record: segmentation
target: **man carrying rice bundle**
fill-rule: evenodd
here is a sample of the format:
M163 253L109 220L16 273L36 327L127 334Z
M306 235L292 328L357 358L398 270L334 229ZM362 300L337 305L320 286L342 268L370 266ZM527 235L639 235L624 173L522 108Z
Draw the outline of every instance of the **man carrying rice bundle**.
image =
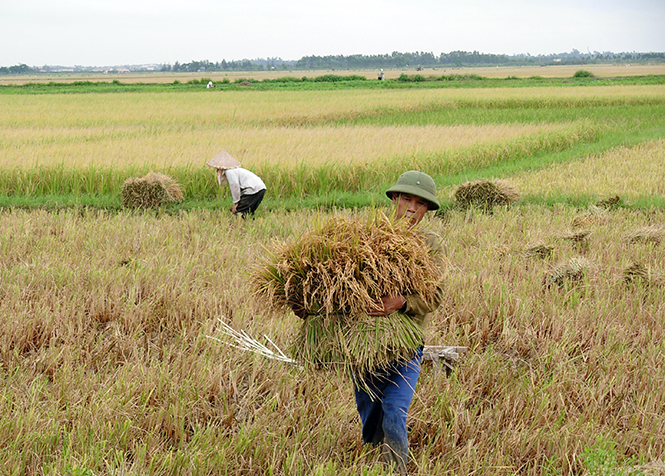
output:
M393 217L371 212L366 218L338 216L316 222L310 230L291 242L277 243L253 276L257 297L279 311L290 309L303 320L290 348L292 358L307 368L331 370L352 379L357 407L362 423L362 436L365 443L381 446L383 460L402 473L406 473L408 450L406 419L420 371L426 318L440 305L443 293L437 253L441 238L432 233L422 233L417 227L428 211L439 208L433 179L421 171L410 171L401 175L396 184L385 192L394 204Z
M395 362L366 378L369 390L354 386L356 404L362 423L362 436L365 444L382 445L382 458L386 463L391 464L402 474L406 474L406 466L408 455L408 443L406 422L408 410L412 400L421 369L422 347L419 346L411 360ZM395 185L386 191L387 196L391 199L394 205L394 214L397 219L409 220L411 227L417 226L429 210L438 210L439 203L435 195L436 191L435 183L430 176L420 171L408 171L400 176ZM378 303L379 310L370 310L368 314L374 316L387 316L397 311L411 317L421 328L425 325L428 315L438 307L443 297L443 287L438 285L435 296L427 301L417 294L412 294L393 296L383 296ZM432 232L423 234L430 249L436 251L442 239Z

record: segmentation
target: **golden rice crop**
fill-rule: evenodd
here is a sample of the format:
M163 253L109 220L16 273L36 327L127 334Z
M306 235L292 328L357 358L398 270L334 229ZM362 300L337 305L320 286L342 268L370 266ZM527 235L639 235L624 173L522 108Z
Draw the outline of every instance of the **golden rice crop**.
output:
M174 126L146 128L144 124L109 125L95 125L84 127L49 126L0 129L0 138L6 146L0 155L0 167L26 167L62 165L75 166L102 166L127 167L139 165L151 165L157 167L184 166L201 166L222 149L232 150L245 166L252 167L261 164L278 164L283 167L294 167L303 163L312 165L369 163L389 157L435 154L465 147L503 143L541 133L554 132L564 135L566 128L560 125L512 125L508 124L443 126L439 125L411 126L366 126L344 127L322 126L302 128L283 126L261 127L208 124L204 122L186 130Z
M191 166L203 163L223 149L231 151L248 167L263 163L297 164L303 161L316 164L369 162L386 159L386 150L393 156L407 156L439 153L443 150L486 143L502 143L518 138L547 132L574 135L568 123L470 125L336 128L322 125L329 121L398 112L423 111L449 106L486 107L515 100L534 101L580 100L623 101L660 98L664 94L655 87L625 86L621 88L534 88L475 90L405 90L285 91L207 93L123 93L113 94L0 96L0 141L4 146L0 152L0 167L12 167L106 165L121 166L146 165L161 166Z
M453 105L457 102L477 101L481 105L485 102L523 100L529 101L586 100L622 100L663 99L665 90L662 86L636 85L607 86L513 88L355 90L329 91L264 91L259 94L251 91L238 91L210 94L206 91L183 94L178 92L142 93L138 96L134 93L67 95L1 95L0 104L5 113L0 119L0 129L9 126L21 128L27 125L46 129L50 126L84 128L102 124L138 126L142 123L155 132L177 129L185 133L194 124L210 126L229 125L244 126L299 117L316 118L390 108L407 110L419 106L441 103Z
M537 172L526 172L511 178L524 196L538 195L547 197L573 194L600 197L621 197L621 201L629 201L638 197L665 195L665 181L661 179L665 174L665 139L641 143L633 147L621 147L577 161L552 166Z

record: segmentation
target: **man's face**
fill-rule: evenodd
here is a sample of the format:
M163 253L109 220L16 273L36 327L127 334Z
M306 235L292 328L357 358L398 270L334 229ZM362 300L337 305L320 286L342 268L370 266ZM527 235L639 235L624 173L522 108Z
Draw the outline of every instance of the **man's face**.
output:
M227 178L223 170L222 169L218 169L218 180L219 186L223 186L226 183L227 179Z
M417 225L423 218L429 208L429 202L422 198L413 195L402 193L392 193L392 200L395 207L395 216L397 219L406 218L410 220L412 226Z

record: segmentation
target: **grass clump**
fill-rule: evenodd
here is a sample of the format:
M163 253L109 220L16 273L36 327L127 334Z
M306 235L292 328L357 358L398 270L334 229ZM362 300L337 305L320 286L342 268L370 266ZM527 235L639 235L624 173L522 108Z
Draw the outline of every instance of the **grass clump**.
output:
M497 206L510 205L518 201L520 197L519 193L510 185L503 181L479 180L477 181L467 182L459 186L454 195L455 202L464 209L475 207L488 211Z
M404 220L395 221L380 212L363 219L338 217L319 223L293 243L279 243L275 245L269 257L254 273L253 280L257 297L271 307L281 310L296 309L303 318L302 326L291 349L294 358L307 364L339 368L359 376L372 369L383 366L394 360L410 358L416 348L425 341L421 328L407 316L397 313L384 317L370 317L367 312L378 307L375 300L386 295L420 294L426 301L434 298L439 278L439 269L424 238Z
M183 201L183 194L179 185L174 179L166 175L158 173L151 172L144 176L139 178L129 178L124 182L121 193L123 206L129 208L158 208L167 203Z
M576 78L595 78L596 76L591 72L587 70L579 70L574 73L573 77Z

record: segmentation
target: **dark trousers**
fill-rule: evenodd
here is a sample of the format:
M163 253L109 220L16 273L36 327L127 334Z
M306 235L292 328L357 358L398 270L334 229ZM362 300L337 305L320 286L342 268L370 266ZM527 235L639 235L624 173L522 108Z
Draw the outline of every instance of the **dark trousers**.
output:
M367 383L373 395L362 389L354 387L356 406L362 422L362 435L364 443L378 445L384 443L383 459L389 463L394 463L401 473L405 473L408 459L407 415L415 390L421 368L422 348L419 348L412 360L407 362L397 363L385 370L380 371L367 377Z
M238 202L235 214L241 214L243 218L249 214L253 214L256 210L262 201L266 190L264 189L254 194L248 195L242 195Z

